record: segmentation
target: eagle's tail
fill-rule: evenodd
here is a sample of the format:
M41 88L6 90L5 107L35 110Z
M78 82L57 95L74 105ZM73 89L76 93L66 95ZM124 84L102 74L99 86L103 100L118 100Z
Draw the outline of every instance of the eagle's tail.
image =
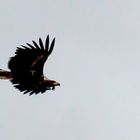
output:
M0 79L11 79L12 77L12 75L10 71L8 71L0 69Z

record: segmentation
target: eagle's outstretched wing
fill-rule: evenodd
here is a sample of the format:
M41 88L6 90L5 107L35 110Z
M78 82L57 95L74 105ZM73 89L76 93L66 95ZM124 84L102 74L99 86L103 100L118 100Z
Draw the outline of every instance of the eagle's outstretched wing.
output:
M15 53L15 56L10 59L8 66L12 73L13 78L11 81L15 86L17 88L21 91L30 92L36 92L34 93L42 92L46 91L48 87L41 87L40 84L41 79L44 78L43 71L44 64L48 57L52 52L54 47L55 41L55 37L51 43L50 48L49 45L49 35L48 35L45 42L45 44L44 46L40 37L39 40L39 44L38 44L34 41L33 40L33 45L26 43L26 46L24 46L18 47Z

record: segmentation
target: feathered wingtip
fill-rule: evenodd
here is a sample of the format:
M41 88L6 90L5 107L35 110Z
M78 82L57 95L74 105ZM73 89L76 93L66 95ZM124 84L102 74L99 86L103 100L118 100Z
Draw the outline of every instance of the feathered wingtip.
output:
M54 37L51 43L52 44L49 44L50 40L49 42L50 38L49 40L49 34L46 38L44 45L43 42L41 38L39 38L39 43L36 43L33 39L32 44L33 42L32 46L30 43L26 43L26 47L25 45L21 45L22 48L19 47L18 46L16 51L18 52L20 50L31 50L29 49L36 50L40 50L45 51L49 56L51 54L54 48L55 43L55 39Z
M52 52L54 48L55 43L55 39L54 37L51 43L52 44L49 44L50 40L49 42L50 38L49 40L49 35L46 37L45 44L43 42L41 38L39 38L39 43L36 43L33 39L32 43L33 41L33 45L32 45L28 43L25 44L29 47L27 47L22 45L21 46L26 49L28 48L29 50L29 48L32 49L39 49L40 51L40 49L47 52L47 53L49 56Z
M41 38L39 38L39 44L38 44L34 41L32 41L34 45L37 49L40 49L46 51L49 56L52 52L54 48L55 43L55 39L54 37L51 43L52 44L49 44L50 40L49 42L50 38L49 40L49 34L46 38L45 43L44 45L43 42ZM28 44L28 46L29 46L29 45ZM33 47L33 46L32 45L32 47Z

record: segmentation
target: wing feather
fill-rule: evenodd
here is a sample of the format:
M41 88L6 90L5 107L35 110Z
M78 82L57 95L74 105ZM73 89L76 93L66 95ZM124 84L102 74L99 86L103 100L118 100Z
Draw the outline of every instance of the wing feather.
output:
M35 49L31 44L27 43L26 42L27 46L28 46L32 49ZM26 46L26 48L27 48L27 47Z
M39 44L42 50L44 50L44 46L42 41L40 37L39 40Z
M49 55L52 53L54 46L55 42L55 38L54 38L50 46L50 48L48 52L48 56Z
M49 34L46 39L45 45L45 49L48 54L49 44Z
M36 48L37 49L39 50L40 48L38 44L34 41L32 41L34 45Z
M28 49L26 50L31 49L23 45L20 46L23 48L16 47L19 49Z

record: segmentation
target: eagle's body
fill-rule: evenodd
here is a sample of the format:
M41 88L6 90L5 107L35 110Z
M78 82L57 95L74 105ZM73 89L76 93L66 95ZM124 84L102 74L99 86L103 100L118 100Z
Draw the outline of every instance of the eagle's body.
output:
M28 93L31 95L35 93L36 94L40 93L39 92L43 93L47 90L50 90L55 88L55 86L59 86L60 84L57 82L53 80L50 80L43 75L43 70L44 64L46 61L48 57L52 52L54 47L55 40L54 38L49 48L49 36L47 36L46 41L44 46L40 37L39 40L39 44L38 44L34 41L33 40L33 45L26 43L27 46L18 47L15 53L15 56L11 58L8 64L9 69L11 70L10 72L8 71L0 70L0 78L2 78L6 79L10 78L12 83L14 84L14 87L18 88L21 92Z

